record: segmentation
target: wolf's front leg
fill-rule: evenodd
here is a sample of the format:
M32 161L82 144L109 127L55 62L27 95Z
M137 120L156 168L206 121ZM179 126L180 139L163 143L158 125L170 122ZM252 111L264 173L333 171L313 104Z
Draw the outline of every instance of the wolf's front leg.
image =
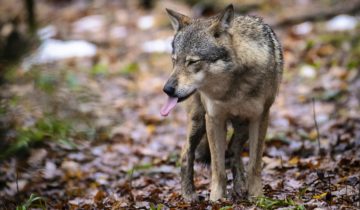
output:
M193 180L194 174L194 168L195 150L205 133L205 119L204 112L197 110L191 110L188 121L187 141L183 149L181 159L181 183L182 195L185 200L189 202L193 202L198 200L198 196L195 191L195 188Z
M262 157L263 153L264 141L266 135L266 131L268 126L269 111L265 111L258 120L250 121L249 133L250 153L250 158L248 170L248 191L250 198L259 196L263 193L261 177L261 169Z
M211 174L212 172L211 181L211 188L210 201L216 201L226 196L226 182L225 161L226 139L226 124L225 120L220 117L215 117L206 115L206 127L210 150L211 156Z

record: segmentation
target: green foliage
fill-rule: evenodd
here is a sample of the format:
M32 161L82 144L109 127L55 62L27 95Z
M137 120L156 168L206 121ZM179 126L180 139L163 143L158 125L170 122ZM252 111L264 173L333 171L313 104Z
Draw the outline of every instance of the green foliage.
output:
M231 125L229 128L228 126L226 139L229 140L230 140L232 136L234 133L234 129Z
M18 75L17 74L17 70L16 72L17 65L10 65L8 66L4 66L6 67L2 70L4 71L0 73L0 79L1 79L5 80L1 82L6 82L15 80L16 79Z
M154 166L150 163L144 163L146 164L136 165L134 166L134 170L146 170L151 168Z
M146 170L150 169L154 166L150 163L144 163L146 164L142 164L136 165L131 169L127 171L128 175L132 175L135 171Z
M122 74L129 75L134 73L138 71L139 69L139 67L137 63L130 63L120 70L121 75Z
M15 141L7 148L2 151L0 156L0 160L5 158L21 150L28 149L32 145L43 141L46 139L54 140L68 145L72 145L70 142L69 137L71 130L71 123L67 121L55 118L51 116L46 116L39 119L33 126L29 127L23 127L17 130L16 135Z
M325 34L318 36L320 37L320 41L324 43L333 45L336 48L343 48L344 51L349 53L348 54L346 59L346 65L348 69L353 69L360 65L360 37L359 33L353 34L349 34L349 32L342 32L340 33ZM350 52L347 48L346 50L345 44L347 44L351 47Z
M96 64L95 64L91 70L91 73L93 76L104 75L108 74L108 66L102 63L98 63Z
M170 164L175 164L176 167L180 167L181 166L181 162L180 155L176 152L172 152L171 154L170 152L167 158L167 163Z
M222 207L218 210L230 210L234 208L231 206L225 206L223 207Z
M1 106L0 104L0 117L1 117L7 113L7 108L5 106Z
M295 210L305 210L305 207L302 205L296 203L291 199L286 198L282 200L283 199L274 199L266 197L260 197L257 199L256 206L261 208L263 209L270 210L279 208L284 207L290 207Z
M36 73L39 75L35 75L35 83L36 87L37 87L42 90L48 93L51 93L55 91L56 89L57 79L55 76L48 73Z
M315 44L314 40L307 40L305 49L308 50L312 49Z
M63 69L55 71L50 71L36 68L32 68L30 72L25 75L24 79L30 79L34 81L35 81L35 87L42 91L49 94L53 94L57 91L63 87L68 88L71 90L75 90L80 87L80 84L79 79L77 74L68 69Z
M0 146L0 161L12 155L17 154L27 154L26 152L30 147L37 146L48 140L73 148L76 146L73 142L74 138L89 139L99 139L98 129L94 127L92 119L93 116L91 112L83 112L78 104L89 103L97 99L97 94L93 92L89 91L87 80L80 79L84 74L80 71L75 72L68 68L49 69L45 66L33 66L31 69L23 74L13 74L18 76L13 78L12 82L16 84L20 84L22 91L26 91L30 94L18 95L14 94L11 98L3 99L0 105L0 116L4 119L9 119L5 127L0 129L5 133L9 133L12 135L3 135L5 139ZM35 122L29 126L28 120L24 125L24 120L17 114L19 110L28 111L34 107L41 112L35 114L27 113L27 116ZM94 67L94 74L101 74L108 68L100 65ZM33 85L23 85L21 84L35 84Z
M65 77L66 83L69 88L73 90L78 88L80 84L79 85L78 76L77 78L76 74L70 72L66 72L66 76Z
M42 209L46 209L46 203L45 198L44 198L40 196L36 196L35 194L31 194L28 200L24 203L16 207L16 210L26 210L32 208Z
M308 188L306 187L302 187L304 188L300 188L298 194L298 198L300 198L305 195L308 191Z
M164 209L164 205L163 204L159 204L155 205L154 203L150 203L150 210L160 210Z

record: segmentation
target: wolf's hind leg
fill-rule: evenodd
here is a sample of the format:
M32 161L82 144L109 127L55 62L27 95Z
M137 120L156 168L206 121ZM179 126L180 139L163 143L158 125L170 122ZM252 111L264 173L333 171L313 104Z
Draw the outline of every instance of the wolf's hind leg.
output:
M242 121L237 118L231 120L234 131L232 136L228 147L231 154L231 158L230 160L233 177L233 186L232 197L234 200L246 198L247 196L247 192L243 162L241 157L241 153L244 145L248 139L249 135L248 136L249 129L247 121Z
M263 191L262 187L261 174L261 167L263 151L264 143L266 132L268 126L269 112L270 111L266 110L259 119L250 123L249 133L250 155L249 165L248 172L248 191L250 198L256 197L262 195Z
M211 161L211 157L209 145L206 134L204 135L199 144L197 147L195 154L195 160L203 165L207 166L210 165Z
M194 180L193 182L194 173L194 169L195 151L200 141L203 137L206 131L205 124L205 112L201 104L197 95L196 95L191 99L193 100L191 104L188 108L188 114L189 112L188 118L187 139L186 143L183 149L181 157L181 185L182 195L185 200L189 202L193 202L198 200L198 196L195 191Z

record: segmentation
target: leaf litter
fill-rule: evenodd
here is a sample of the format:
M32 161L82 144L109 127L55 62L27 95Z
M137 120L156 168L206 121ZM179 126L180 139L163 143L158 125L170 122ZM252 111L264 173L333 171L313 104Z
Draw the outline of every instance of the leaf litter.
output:
M17 155L4 158L0 166L0 206L9 209L30 204L27 200L45 199L47 208L54 209L272 209L280 208L305 209L356 209L360 207L360 134L359 102L350 86L358 71L359 47L352 43L360 43L359 27L344 31L328 32L326 28L333 22L305 22L301 25L276 29L283 44L285 60L284 80L275 104L272 109L271 118L263 160L263 176L265 196L252 203L244 201L233 203L229 199L213 203L208 202L210 177L209 168L196 164L195 183L202 201L195 203L186 203L180 196L179 156L186 137L186 115L183 108L175 108L170 118L164 119L158 113L165 97L161 90L171 68L169 39L173 33L168 23L164 22L166 15L160 1L151 12L138 8L136 3L106 3L100 7L96 3L77 4L73 3L59 11L55 3L41 5L46 12L39 12L40 20L48 19L50 14L62 21L55 21L50 25L55 28L55 37L64 40L78 39L94 43L97 49L96 55L85 58L69 58L45 64L32 64L30 69L16 68L17 79L5 85L8 92L1 91L2 97L9 105L6 115L0 115L11 127L12 132L6 138L6 143L17 140L19 144L8 154ZM265 1L263 9L255 12L271 22ZM190 11L190 7L181 2L173 5ZM313 98L315 100L317 131L313 114ZM291 9L284 9L286 5L280 4L279 14ZM246 163L249 157L246 148L243 154ZM94 31L88 22L102 29ZM318 154L318 149L323 149L326 153ZM294 4L293 9L303 6Z

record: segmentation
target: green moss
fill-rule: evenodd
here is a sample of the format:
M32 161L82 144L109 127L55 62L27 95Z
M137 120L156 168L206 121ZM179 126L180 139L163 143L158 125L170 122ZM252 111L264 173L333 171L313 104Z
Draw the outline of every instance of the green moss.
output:
M139 69L139 67L137 63L131 63L127 65L120 70L121 75L122 74L129 75L134 73L138 71Z
M16 136L13 142L7 147L1 149L0 156L0 160L1 160L20 151L27 150L31 146L35 144L41 143L43 141L47 139L62 142L70 142L68 139L71 133L71 128L72 126L70 122L63 120L57 119L51 116L47 116L43 118L40 118L33 126L29 127L22 127L16 130Z
M284 199L274 199L266 197L260 197L257 199L256 206L267 210L269 210L276 209L284 207L291 207L291 209L298 210L305 210L305 207L302 205L298 204L291 199L286 198Z
M102 63L99 63L95 64L91 70L91 74L94 76L101 75L107 75L108 73L108 66Z

